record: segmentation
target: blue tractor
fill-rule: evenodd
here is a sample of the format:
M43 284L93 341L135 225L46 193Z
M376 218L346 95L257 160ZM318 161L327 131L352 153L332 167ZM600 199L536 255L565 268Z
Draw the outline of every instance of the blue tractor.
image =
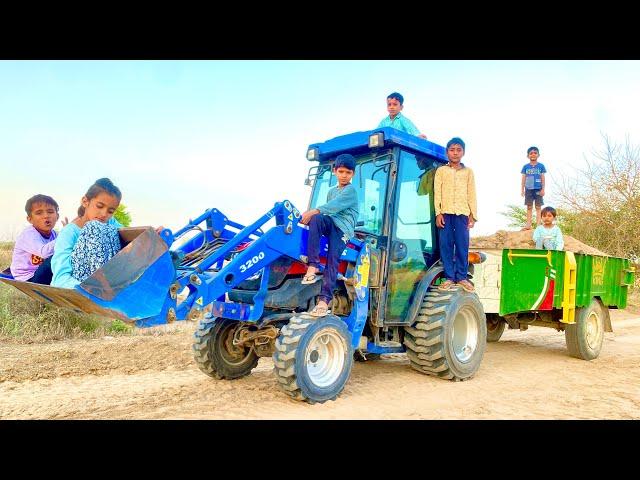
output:
M336 180L331 165L339 153L350 153L358 159L352 183L358 191L360 212L355 235L342 253L338 279L327 317L317 318L307 314L320 292L321 282L303 286L300 281L306 269L308 228L298 222L302 214L289 200L279 202L250 226L238 225L217 209L209 209L175 233L167 229L158 236L151 227L121 229L122 251L73 290L14 281L6 274L2 280L31 296L73 310L125 320L144 327L184 320L199 321L192 346L195 362L205 374L218 379L234 379L249 375L261 357L272 356L276 378L284 392L295 399L313 403L336 399L348 381L354 361L367 361L389 353L406 352L412 368L422 373L456 381L470 379L478 370L486 345L486 318L477 294L458 289L438 291L443 271L439 255L433 200L434 170L446 162L444 147L389 127L346 135L308 146L307 160L318 163L311 166L305 183L312 186L309 209L323 204ZM469 255L478 261L481 255Z

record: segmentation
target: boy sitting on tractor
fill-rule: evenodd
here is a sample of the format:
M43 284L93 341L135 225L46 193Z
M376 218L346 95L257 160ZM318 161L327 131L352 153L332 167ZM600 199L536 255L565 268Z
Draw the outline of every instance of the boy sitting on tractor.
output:
M319 270L320 237L324 235L328 241L328 250L326 267L322 279L322 289L316 306L308 313L313 316L318 317L326 316L336 282L339 260L348 240L353 236L358 216L358 198L356 189L350 184L355 172L355 157L349 154L341 154L336 157L333 169L338 181L338 185L328 191L326 204L303 213L300 222L309 225L308 250L308 268L301 284L313 284L320 278L316 275Z

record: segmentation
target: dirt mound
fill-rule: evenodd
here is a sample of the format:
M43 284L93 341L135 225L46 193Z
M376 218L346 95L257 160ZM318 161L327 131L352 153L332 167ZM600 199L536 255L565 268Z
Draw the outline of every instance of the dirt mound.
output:
M535 248L535 244L532 238L533 230L523 231L512 231L500 230L489 236L472 237L470 240L470 248L475 249L501 249L510 248L531 249ZM577 253L581 253L599 255L607 255L607 254L595 248L585 244L574 238L567 235L563 235L565 245L563 250Z

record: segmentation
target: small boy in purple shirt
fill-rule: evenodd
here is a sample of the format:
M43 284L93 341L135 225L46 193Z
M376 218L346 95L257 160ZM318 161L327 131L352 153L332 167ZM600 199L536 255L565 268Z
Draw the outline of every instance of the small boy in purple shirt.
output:
M24 230L16 239L10 269L12 276L17 280L48 285L51 281L52 275L50 262L54 251L55 240L57 235L53 229L59 217L59 208L57 202L52 198L46 195L38 194L28 199L25 206L25 210L27 214L27 219L31 225Z

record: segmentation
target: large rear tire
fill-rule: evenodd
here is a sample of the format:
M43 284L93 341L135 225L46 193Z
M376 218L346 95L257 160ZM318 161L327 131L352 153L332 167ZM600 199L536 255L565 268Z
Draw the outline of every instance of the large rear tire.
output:
M407 354L412 368L422 373L456 381L462 381L471 378L478 370L486 347L487 329L485 315L477 294L466 292L460 288L444 292L433 289L426 293L415 324L411 327L405 327L405 336L404 343L407 348Z
M197 366L207 375L217 379L235 379L247 376L258 363L258 357L251 347L234 346L232 342L235 331L241 324L235 320L210 318L201 320L195 333L192 348Z
M273 356L274 368L280 386L286 394L297 400L306 401L310 403L323 403L328 400L334 400L342 391L349 378L353 363L354 352L351 343L351 335L344 322L338 317L330 315L318 319L306 315L292 317L287 325L282 328L279 336L276 340L276 350Z
M605 321L609 313L599 300L594 298L588 306L583 308L576 308L575 323L566 325L565 328L565 341L570 355L576 358L587 360L592 360L598 357L603 343Z
M487 342L495 342L499 341L505 329L506 324L505 320L496 314L486 314L487 322Z

